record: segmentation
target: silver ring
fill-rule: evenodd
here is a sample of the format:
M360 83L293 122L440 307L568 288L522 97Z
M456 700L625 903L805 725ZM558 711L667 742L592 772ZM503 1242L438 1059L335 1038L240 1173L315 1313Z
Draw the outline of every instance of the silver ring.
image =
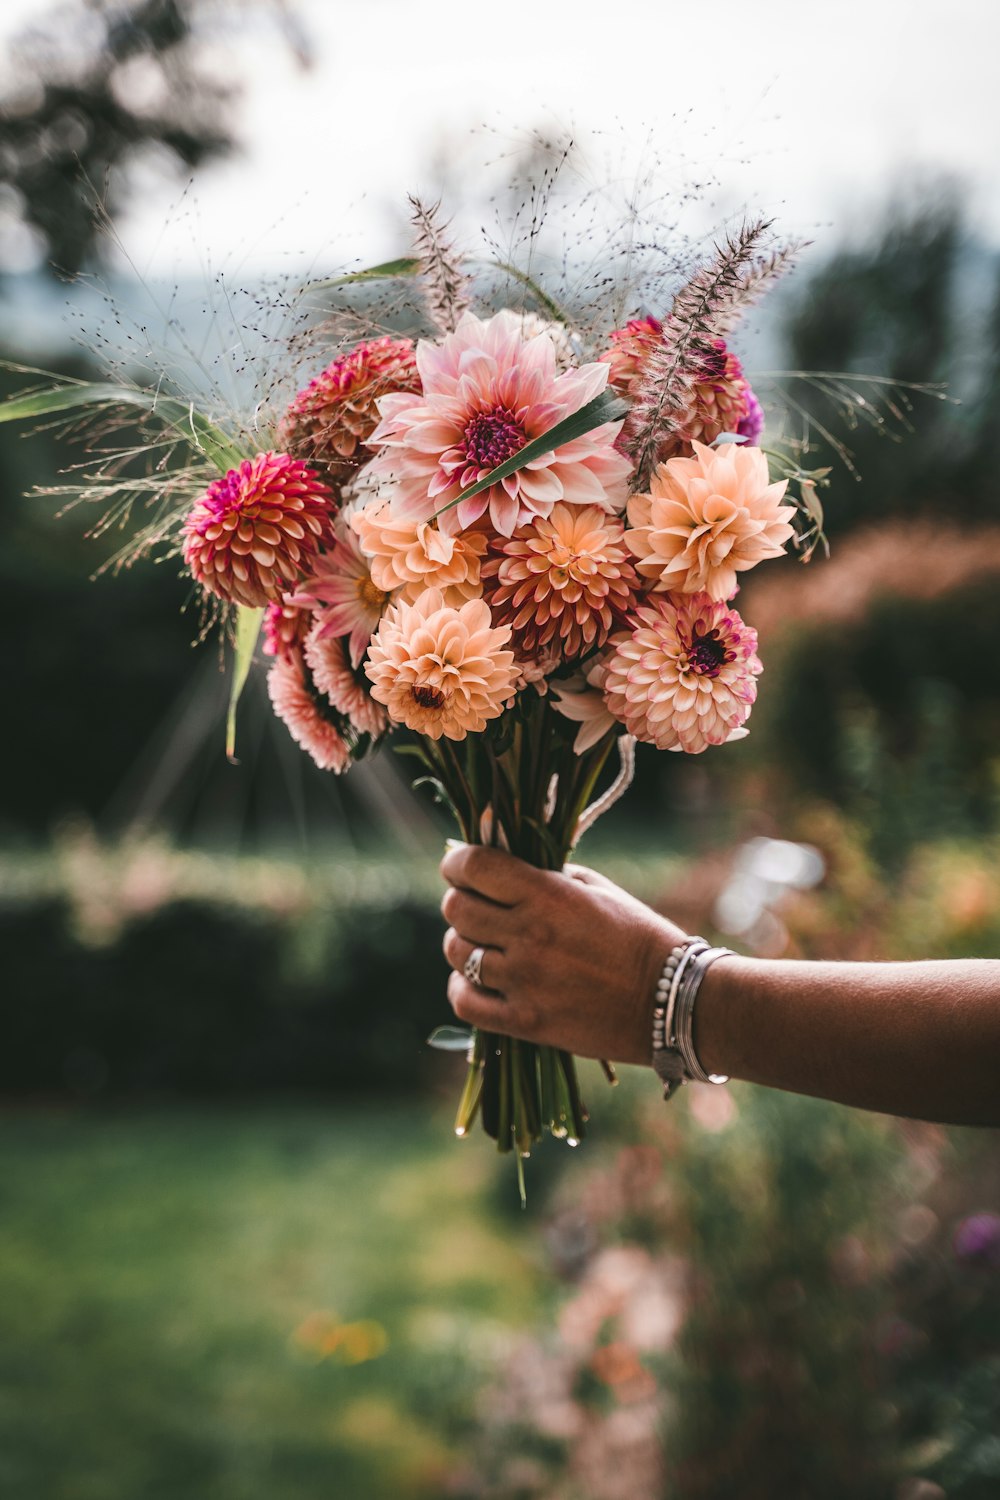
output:
M485 952L484 947L474 947L464 965L463 972L465 979L475 987L483 988L481 973Z

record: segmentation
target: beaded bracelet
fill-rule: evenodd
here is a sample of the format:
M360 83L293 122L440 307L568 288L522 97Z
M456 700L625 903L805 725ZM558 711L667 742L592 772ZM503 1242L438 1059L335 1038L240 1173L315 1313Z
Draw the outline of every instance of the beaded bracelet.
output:
M692 937L673 949L665 962L657 984L653 1016L652 1060L654 1068L664 1085L664 1100L671 1099L684 1082L691 1080L719 1084L729 1082L728 1075L706 1073L697 1057L693 1043L693 1016L696 997L707 969L716 958L732 953L728 948L712 948L702 937Z

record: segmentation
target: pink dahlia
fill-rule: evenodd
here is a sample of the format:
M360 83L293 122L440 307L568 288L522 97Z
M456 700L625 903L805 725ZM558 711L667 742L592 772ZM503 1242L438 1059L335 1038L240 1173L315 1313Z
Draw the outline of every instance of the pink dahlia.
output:
M511 625L517 655L531 658L552 647L568 662L603 644L616 623L620 624L635 602L637 578L629 557L622 522L599 508L558 503L548 516L518 529L512 538L494 542L495 553L484 567L484 592L496 622Z
M340 731L335 711L325 708L310 681L302 657L295 654L287 659L276 658L269 671L267 681L269 695L276 714L286 725L293 738L311 757L320 768L340 773L350 765L351 752Z
M282 603L272 603L266 607L263 623L264 649L265 654L288 660L299 652L305 637L312 625L314 617L311 612Z
M713 449L696 442L692 458L676 457L654 470L649 493L630 497L627 514L632 528L626 532L626 542L637 559L637 571L657 590L707 593L715 600L729 599L737 588L737 574L765 559L780 556L792 533L793 507L780 505L788 482L770 483L766 457L760 449L729 442Z
M324 468L334 484L344 483L370 455L364 448L379 422L377 400L390 392L420 391L412 340L385 337L361 343L337 358L292 399L282 426L282 435L291 449Z
M428 587L440 588L448 604L457 606L469 599L481 596L480 569L488 538L484 532L466 532L459 535L447 535L430 522L393 514L390 506L376 501L352 513L349 523L360 539L361 549L370 561L372 579L377 586L389 593L400 590L407 602L413 602L421 591Z
M488 606L481 600L470 600L457 609L445 605L440 590L428 589L412 605L402 601L390 606L372 642L365 670L372 683L372 696L387 707L389 718L433 739L463 740L469 732L480 732L489 721L499 716L513 697L517 673L507 626L494 627Z
M373 700L368 689L351 666L341 638L323 635L319 624L313 626L304 643L303 654L317 692L327 699L334 709L347 718L357 733L379 738L388 726L384 709Z
M184 524L184 558L199 584L228 602L257 607L279 599L296 582L320 546L332 536L333 495L305 463L286 454L267 451L246 460L213 483L193 507Z
M630 465L613 448L620 424L606 424L534 460L474 498L452 505L461 492L598 395L607 386L608 368L598 362L558 374L554 344L547 333L525 338L520 317L507 309L484 321L466 312L455 331L438 344L419 342L416 357L422 383L422 396L388 395L378 402L382 419L369 444L380 449L370 468L374 477L393 484L392 503L395 513L426 521L438 513L441 529L450 534L465 530L488 512L495 530L506 536L536 516L547 516L558 501L622 510Z
M649 603L636 610L630 634L615 640L615 649L607 663L604 691L606 706L639 739L665 749L696 753L741 736L756 696L756 677L763 668L756 654L757 633L743 622L738 613L704 594L688 596L650 596Z
M763 428L763 412L745 377L739 359L719 338L702 352L685 413L680 419L673 435L656 456L662 462L678 454L688 453L694 441L710 444L724 432L738 433L755 443ZM632 400L640 393L649 365L650 354L670 337L670 326L650 317L631 321L624 328L611 333L612 347L600 358L610 366L609 383ZM627 417L618 446L625 450L640 421L638 412Z
M361 552L357 536L342 523L337 529L331 546L315 558L311 571L288 601L290 605L315 611L323 637L348 637L352 666L359 666L389 599L388 593L377 586L373 580L369 562Z
M607 671L606 660L596 659L587 665L586 670L552 685L551 695L554 709L580 726L574 741L575 754L582 754L601 740L613 729L618 721L607 706L604 694Z

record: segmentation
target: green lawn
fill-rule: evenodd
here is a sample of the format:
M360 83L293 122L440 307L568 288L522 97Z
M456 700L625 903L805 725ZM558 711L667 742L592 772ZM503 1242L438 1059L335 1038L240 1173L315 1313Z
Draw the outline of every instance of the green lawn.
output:
M13 1111L0 1118L0 1492L6 1500L380 1500L439 1499L472 1420L476 1377L511 1329L532 1319L540 1293L525 1226L500 1209L511 1168L478 1140L459 1144L449 1134L449 1117L419 1105L396 1108L348 1107L177 1108L104 1115Z

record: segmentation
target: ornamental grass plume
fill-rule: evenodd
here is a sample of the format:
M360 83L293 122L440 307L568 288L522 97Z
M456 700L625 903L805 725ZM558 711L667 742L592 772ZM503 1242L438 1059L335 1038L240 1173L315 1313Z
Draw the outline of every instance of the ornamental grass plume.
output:
M488 606L481 600L470 600L457 609L445 605L440 589L427 589L413 605L402 601L390 606L372 642L364 669L372 683L372 696L385 706L392 721L434 739L462 740L499 716L513 698L517 675L508 626L494 627Z
M755 678L763 668L756 654L757 633L746 625L735 610L704 595L649 596L648 602L636 611L630 634L616 639L614 652L607 662L604 690L607 707L638 739L666 749L694 754L743 736L757 690Z
M505 537L534 517L548 515L557 501L621 510L626 500L629 463L613 446L621 424L604 424L534 460L473 498L454 503L463 490L597 396L607 385L608 367L597 362L558 374L554 344L547 334L524 338L520 316L508 309L482 320L466 312L455 331L437 344L421 341L416 348L423 393L417 398L398 393L379 400L382 419L370 442L380 451L370 467L373 478L391 485L394 512L427 521L437 513L441 529L450 535L466 530L487 514L494 528Z
M656 590L707 594L716 601L730 598L737 588L737 575L767 558L779 557L793 534L794 507L781 505L788 481L770 482L765 454L760 449L729 442L713 449L696 441L692 458L676 457L654 469L648 493L635 495L629 499L626 542L637 560L637 572Z
M369 561L362 553L356 535L344 524L338 524L331 546L315 558L311 571L286 604L316 612L322 635L348 638L351 662L354 667L360 666L371 637L389 601L389 594L377 586L372 578Z
M317 693L326 698L333 708L346 717L357 734L377 739L387 730L388 720L384 709L374 701L366 685L352 668L342 639L324 635L318 622L309 632L303 646L303 655Z
M509 623L518 657L537 657L548 648L556 650L563 661L572 661L604 643L616 625L620 625L634 604L638 581L630 557L621 520L596 507L582 507L558 503L548 516L518 529L510 540L497 539L491 557L484 566L484 593L496 623Z
M366 444L379 422L377 399L391 392L419 392L419 379L412 340L384 337L364 342L336 358L293 398L281 426L282 440L290 450L321 469L332 484L339 486L347 482L371 456Z
M294 740L306 751L321 770L345 771L351 763L351 751L341 732L333 708L324 709L321 699L312 685L302 655L296 654L285 659L277 658L268 672L267 685L269 696L276 715L284 722Z
M265 451L245 461L213 482L193 507L184 523L183 557L201 586L228 602L255 608L277 601L296 584L320 547L333 537L334 496L307 464L284 453Z
M480 530L451 535L441 532L432 522L418 521L411 517L394 515L390 506L376 501L350 514L349 524L360 540L361 550L369 560L373 582L387 593L399 591L406 602L414 602L422 590L428 587L440 588L447 604L457 607L468 600L482 595L480 576L482 558L489 538Z

